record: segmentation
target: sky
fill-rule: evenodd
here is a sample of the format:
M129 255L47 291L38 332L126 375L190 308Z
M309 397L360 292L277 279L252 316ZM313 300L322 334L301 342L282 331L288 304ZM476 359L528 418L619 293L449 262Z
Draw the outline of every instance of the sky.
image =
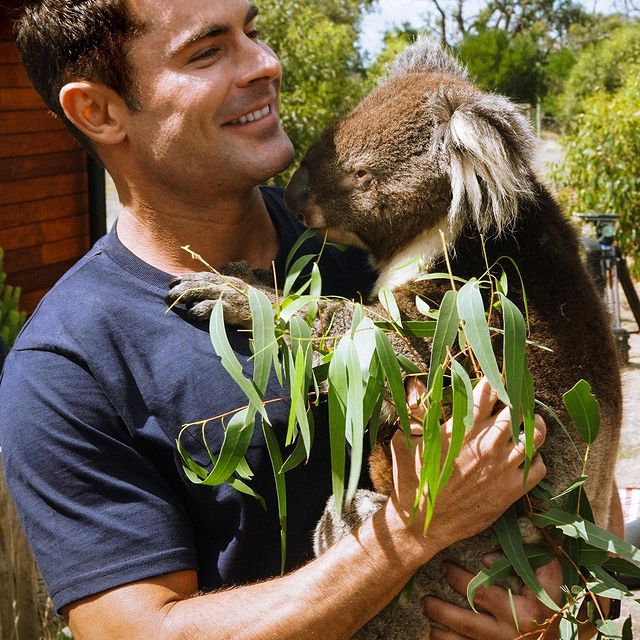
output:
M373 56L381 50L383 33L390 28L407 21L413 26L418 27L424 25L425 21L422 17L429 12L433 13L432 3L428 0L378 0L378 7L364 18L362 24L360 41L362 50ZM606 13L610 11L614 0L586 0L583 4L591 11L600 11ZM467 4L485 4L480 0L480 2L470 2Z

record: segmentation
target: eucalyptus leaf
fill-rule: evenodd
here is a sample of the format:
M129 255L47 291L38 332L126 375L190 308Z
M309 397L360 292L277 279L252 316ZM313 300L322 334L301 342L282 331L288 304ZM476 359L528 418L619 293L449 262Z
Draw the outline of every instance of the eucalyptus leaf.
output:
M282 456L279 445L271 426L263 422L262 426L266 443L272 466L276 488L281 535L281 565L280 569L281 575L285 574L287 542L287 497L285 473L280 472L283 466Z
M364 391L363 377L357 350L352 340L349 344L347 367L349 384L347 395L347 423L351 436L351 446L350 469L346 497L347 503L352 500L358 487L363 461L364 419L363 411Z
M221 363L227 372L238 386L242 389L249 401L251 409L254 413L259 412L268 423L268 417L261 398L252 382L245 378L243 372L242 367L231 347L226 333L226 329L224 323L223 308L222 304L216 304L210 318L210 335L212 343L217 354L221 358Z
M503 336L503 364L506 387L511 403L511 415L514 440L518 438L519 427L522 420L522 401L524 378L524 373L526 365L525 347L526 333L525 321L519 309L505 296L501 294L500 298L502 302L504 331Z
M380 364L389 387L400 421L407 443L410 444L410 426L406 403L406 397L400 367L395 353L387 337L379 327L375 328L376 348Z
M420 296L415 296L415 304L417 311L423 315L428 316L429 312L430 312L431 308Z
M599 432L600 420L600 415L599 404L593 393L591 393L591 386L583 378L574 385L571 390L563 394L563 401L568 412L578 431L587 444L591 445L595 440Z
M552 509L548 511L534 516L533 521L537 526L544 527L552 525L557 527L566 535L584 540L593 547L620 555L629 560L640 561L640 550L626 541L619 538L579 516L556 509Z
M459 316L464 322L464 333L485 375L501 401L508 406L511 404L500 373L492 346L489 329L485 315L485 311L477 280L472 279L459 290L457 298L457 305Z
M388 314L392 322L401 327L402 325L402 320L400 311L392 291L387 287L381 287L378 292L378 298L381 304Z
M515 571L541 602L554 611L558 612L559 608L542 587L536 577L524 550L516 513L512 506L493 526L502 550L513 566Z
M453 464L461 449L466 431L473 425L473 391L467 371L454 359L451 363L451 369L453 392L452 425L448 450L440 475L438 485L441 489L450 478L453 468Z
M460 320L457 311L456 303L457 301L457 291L450 290L445 293L442 300L431 350L431 355L429 367L429 372L435 372L440 365L444 363L447 351L451 349L456 338ZM430 374L427 381L427 387L430 388Z
M433 280L452 280L461 283L466 284L467 280L457 276L444 272L432 273L428 273L421 275L414 279L415 282Z

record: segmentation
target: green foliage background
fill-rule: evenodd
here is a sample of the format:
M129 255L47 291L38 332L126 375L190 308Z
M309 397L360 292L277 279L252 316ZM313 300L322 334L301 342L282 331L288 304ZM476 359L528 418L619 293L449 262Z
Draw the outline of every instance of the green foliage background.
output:
M19 310L20 289L6 284L6 274L2 272L2 268L4 255L4 251L0 247L0 336L9 348L13 343L17 335L25 320L25 313Z
M260 25L265 28L261 38L280 56L284 71L281 101L282 123L296 150L296 160L291 168L275 179L276 184L285 184L304 151L329 123L344 113L367 92L363 62L357 44L359 23L364 11L372 5L373 0L265 0L260 3L261 12Z
M624 253L634 259L631 269L636 278L640 276L640 173L640 64L627 66L627 79L617 92L599 91L583 101L583 113L578 115L570 132L564 139L565 159L557 171L556 178L561 187L560 196L569 211L617 213L621 216L617 239Z

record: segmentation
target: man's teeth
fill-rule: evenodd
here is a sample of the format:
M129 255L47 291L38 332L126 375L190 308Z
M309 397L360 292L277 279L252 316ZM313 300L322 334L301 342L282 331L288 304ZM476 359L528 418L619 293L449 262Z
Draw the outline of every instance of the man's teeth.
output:
M248 113L238 118L231 121L230 124L243 124L250 121L260 120L271 112L270 105L266 105L263 109Z

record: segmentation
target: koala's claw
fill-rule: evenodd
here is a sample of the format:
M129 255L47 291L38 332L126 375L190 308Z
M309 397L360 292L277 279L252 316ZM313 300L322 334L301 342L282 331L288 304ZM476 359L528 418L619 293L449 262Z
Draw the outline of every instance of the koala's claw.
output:
M247 294L247 285L240 279L208 272L186 274L170 282L171 289L165 297L165 301L170 305L180 303L186 306L189 318L196 321L207 321L215 305L219 300L223 305L224 318L226 322L233 325L246 327L250 326L251 317Z

